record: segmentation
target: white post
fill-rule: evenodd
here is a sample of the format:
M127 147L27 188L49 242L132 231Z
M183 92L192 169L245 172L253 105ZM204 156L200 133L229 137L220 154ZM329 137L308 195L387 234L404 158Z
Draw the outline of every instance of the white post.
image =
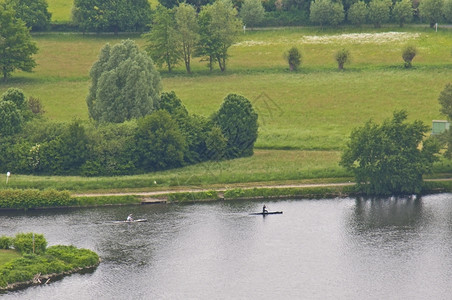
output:
M6 185L8 182L8 180L10 176L10 172L7 172L6 175Z
M435 23L435 32L437 32L438 27L438 23Z

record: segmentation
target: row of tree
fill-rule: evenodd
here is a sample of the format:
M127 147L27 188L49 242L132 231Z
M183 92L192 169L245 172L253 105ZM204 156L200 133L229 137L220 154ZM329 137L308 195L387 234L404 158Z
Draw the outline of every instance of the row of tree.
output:
M70 123L54 123L42 117L34 117L24 99L23 92L16 89L9 89L0 99L0 171L4 173L8 171L23 174L84 175L88 176L133 174L167 169L212 160L216 161L252 155L254 143L257 138L257 115L249 101L242 96L231 94L226 97L219 110L208 118L189 114L174 92L162 94L158 109L143 117L120 123L83 123L77 120Z
M147 49L154 61L160 66L165 65L170 73L180 61L184 62L187 72L191 74L191 60L193 55L206 57L210 69L212 69L214 62L217 62L221 71L226 71L226 63L228 56L228 50L236 40L243 24L237 17L237 12L230 0L217 0L214 4L204 6L198 14L194 6L183 3L176 7L171 9L161 6L157 7L153 20L152 29L145 37L148 43Z
M424 20L432 25L445 20L452 23L452 1L448 0L424 0L420 2L419 6L415 11L412 0L402 0L394 2L389 0L371 0L370 2L360 1L354 2L346 9L342 3L330 0L315 0L311 3L310 10L310 20L313 24L336 26L342 23L346 20L351 24L359 26L366 23L374 24L375 27L379 27L383 24L392 21L397 23L401 26L408 23L412 22L414 16L418 15Z

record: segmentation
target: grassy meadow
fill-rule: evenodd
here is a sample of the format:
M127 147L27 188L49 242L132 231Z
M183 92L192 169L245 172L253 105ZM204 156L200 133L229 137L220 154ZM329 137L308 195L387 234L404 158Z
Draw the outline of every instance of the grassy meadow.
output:
M372 29L374 28L327 30L308 28L257 30L242 33L238 42L230 48L230 57L225 74L215 69L211 74L200 58L193 58L193 75L186 75L181 64L171 75L161 68L164 92L174 90L191 113L208 116L218 109L227 93L240 93L250 100L259 114L259 137L256 144L256 154L252 157L226 162L206 164L170 171L131 177L130 181L141 181L147 186L156 178L166 186L188 184L206 184L254 181L271 181L348 176L336 163L351 131L371 118L378 122L390 117L395 109L407 109L410 120L419 119L430 125L432 120L446 118L439 113L438 95L447 83L452 82L452 31L443 28L437 32L425 27ZM32 36L40 49L35 58L38 64L33 73L16 72L8 82L0 84L0 93L13 86L23 89L27 96L34 96L42 101L47 117L56 121L69 121L75 118L89 120L85 99L90 84L89 71L105 43L115 44L126 38L134 39L141 47L147 43L138 35L87 35L72 33L45 33ZM304 58L299 72L290 72L282 54L292 46L299 47ZM413 69L405 69L401 58L402 48L409 43L416 45L419 54L413 59ZM345 71L338 71L334 55L340 48L349 48L352 58L351 64L345 66ZM16 184L33 185L35 180L28 176L18 178ZM103 179L86 179L94 190L95 180L102 185ZM211 169L218 175L208 176ZM55 182L72 180L56 178ZM127 182L129 178L125 177L120 181Z

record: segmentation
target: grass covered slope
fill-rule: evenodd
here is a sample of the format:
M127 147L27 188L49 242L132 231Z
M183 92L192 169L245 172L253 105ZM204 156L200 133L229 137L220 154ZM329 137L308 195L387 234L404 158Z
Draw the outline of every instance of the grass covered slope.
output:
M260 129L256 147L270 149L341 150L352 128L371 118L378 122L391 116L394 109L407 109L410 119L419 119L431 125L431 120L444 118L439 112L438 95L452 76L452 59L450 52L452 37L449 31L437 32L411 28L400 32L392 31L347 32L335 31L318 32L311 29L267 30L248 32L240 36L241 40L231 48L227 73L215 71L211 74L198 58L193 59L193 76L186 75L180 65L172 76L162 70L164 91L176 91L190 112L207 116L217 110L227 93L239 93L250 99L260 116ZM89 71L103 45L108 42L114 44L129 36L143 47L144 41L137 35L128 36L61 34L42 34L34 37L41 51L36 57L38 66L32 74L17 72L8 83L0 85L0 93L13 86L23 89L27 95L37 97L43 102L48 118L60 121L69 121L75 118L89 119L85 100L90 83ZM290 73L282 54L293 45L300 47L303 57L303 63L298 73ZM333 53L343 47L350 49L353 63L347 66L345 72L338 72ZM414 68L405 70L401 56L403 46L409 42L415 44L419 50L413 62Z
M418 119L430 125L432 120L445 118L439 111L438 95L452 77L452 30L441 29L437 32L427 28L414 27L398 28L368 29L345 28L321 31L315 28L281 29L248 31L240 36L240 41L230 48L229 68L224 74L215 69L211 74L198 57L193 59L193 75L186 75L182 64L171 75L162 69L164 91L174 90L191 113L207 116L218 110L225 96L230 93L237 93L249 98L259 115L259 135L254 156L231 161L211 162L179 169L136 176L124 176L119 178L39 177L13 175L8 186L22 188L52 188L76 191L102 189L107 186L116 189L185 186L247 182L302 180L351 176L336 164L352 129L372 118L376 123L391 117L394 110L406 109L410 120ZM34 35L40 51L36 56L38 65L33 73L16 72L7 83L0 83L0 94L10 87L22 88L27 96L38 97L42 102L48 118L58 121L70 121L76 118L88 121L88 112L85 100L90 84L89 71L106 42L115 44L126 38L134 39L141 47L146 43L139 35L86 35L70 33L49 34ZM300 48L304 60L299 72L291 73L282 54L294 45ZM403 68L402 49L408 42L418 46L418 55L414 58L412 70ZM342 72L337 70L334 53L344 47L350 50L353 62ZM441 162L440 171L450 168L448 162Z

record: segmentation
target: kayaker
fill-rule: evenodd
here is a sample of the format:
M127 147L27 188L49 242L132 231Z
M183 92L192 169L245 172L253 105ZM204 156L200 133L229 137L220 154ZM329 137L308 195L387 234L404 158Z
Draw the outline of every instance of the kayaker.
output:
M264 203L263 208L263 212L264 214L268 213L267 208L266 210L266 206Z
M129 214L128 218L127 216L127 221L130 222L134 221L133 220L132 214Z

